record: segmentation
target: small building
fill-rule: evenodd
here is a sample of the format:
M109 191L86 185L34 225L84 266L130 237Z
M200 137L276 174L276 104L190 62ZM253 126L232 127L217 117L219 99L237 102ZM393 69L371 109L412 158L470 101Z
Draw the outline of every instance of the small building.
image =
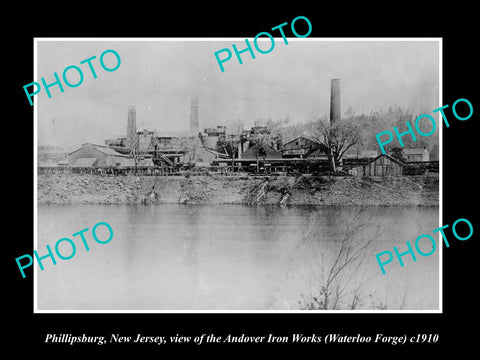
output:
M365 165L362 167L364 171L358 171L358 168L352 170L358 174L356 175L373 176L398 176L402 175L403 171L404 164L398 160L386 154L382 154L371 160Z
M425 147L422 149L417 148L413 149L407 149L403 148L402 151L403 156L406 160L406 162L428 162L429 160L429 153L428 149Z
M260 149L258 145L253 145L240 155L242 159L255 160L257 159L257 153L258 155L258 159L261 160L266 159L264 160L273 159L282 159L283 157L281 152L269 145L265 145L260 147Z
M353 175L363 174L362 167L368 164L369 161L376 158L378 155L375 150L364 150L359 152L343 154L345 155L341 158L341 162L343 169Z
M283 149L283 155L286 157L297 157L302 158L306 156L307 154L311 153L320 147L319 143L313 140L307 138L303 136L300 136L284 144Z
M127 157L119 153L111 148L107 146L93 144L89 143L85 143L78 149L68 154L68 161L69 165L74 166L87 166L106 167L121 161ZM82 160L79 162L80 159L90 159L88 160ZM91 162L93 158L95 161Z

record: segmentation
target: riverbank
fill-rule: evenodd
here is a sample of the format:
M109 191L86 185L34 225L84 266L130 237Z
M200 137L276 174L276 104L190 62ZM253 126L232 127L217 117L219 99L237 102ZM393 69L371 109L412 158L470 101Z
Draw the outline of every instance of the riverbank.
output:
M59 204L132 204L155 203L230 204L279 204L304 205L396 205L439 206L439 184L438 173L421 176L379 177L327 176L209 176L194 176L190 177L178 176L167 177L151 176L119 176L75 175L38 175L38 190L37 195L38 203Z

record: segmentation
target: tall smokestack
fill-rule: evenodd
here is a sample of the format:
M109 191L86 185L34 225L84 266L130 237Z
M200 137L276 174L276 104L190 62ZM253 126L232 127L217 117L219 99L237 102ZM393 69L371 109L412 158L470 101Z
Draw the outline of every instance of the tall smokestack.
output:
M128 148L132 148L135 142L136 130L136 110L135 106L129 106L128 109L127 131L126 146Z
M198 98L194 96L191 100L190 115L190 131L193 133L198 133L199 129L199 115Z
M336 121L340 121L341 119L340 95L340 79L331 79L331 90L330 113L330 122L333 123Z

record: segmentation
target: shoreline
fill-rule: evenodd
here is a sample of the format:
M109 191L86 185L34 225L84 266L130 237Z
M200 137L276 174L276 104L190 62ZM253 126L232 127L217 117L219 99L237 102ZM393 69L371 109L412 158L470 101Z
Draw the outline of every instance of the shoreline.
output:
M381 177L329 176L208 176L147 176L143 175L111 176L67 174L57 174L53 175L39 174L37 185L37 204L216 204L269 205L305 205L328 206L364 205L381 206L439 206L439 174L430 174L418 176Z

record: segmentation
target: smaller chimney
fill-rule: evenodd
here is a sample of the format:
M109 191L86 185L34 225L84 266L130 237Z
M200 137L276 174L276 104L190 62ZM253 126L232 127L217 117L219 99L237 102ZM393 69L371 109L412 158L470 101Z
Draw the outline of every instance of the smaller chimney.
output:
M193 134L199 131L199 104L198 97L195 96L191 98L190 115L190 130Z
M127 131L126 146L126 147L131 148L132 148L135 142L136 132L136 110L135 106L129 106L128 109Z

